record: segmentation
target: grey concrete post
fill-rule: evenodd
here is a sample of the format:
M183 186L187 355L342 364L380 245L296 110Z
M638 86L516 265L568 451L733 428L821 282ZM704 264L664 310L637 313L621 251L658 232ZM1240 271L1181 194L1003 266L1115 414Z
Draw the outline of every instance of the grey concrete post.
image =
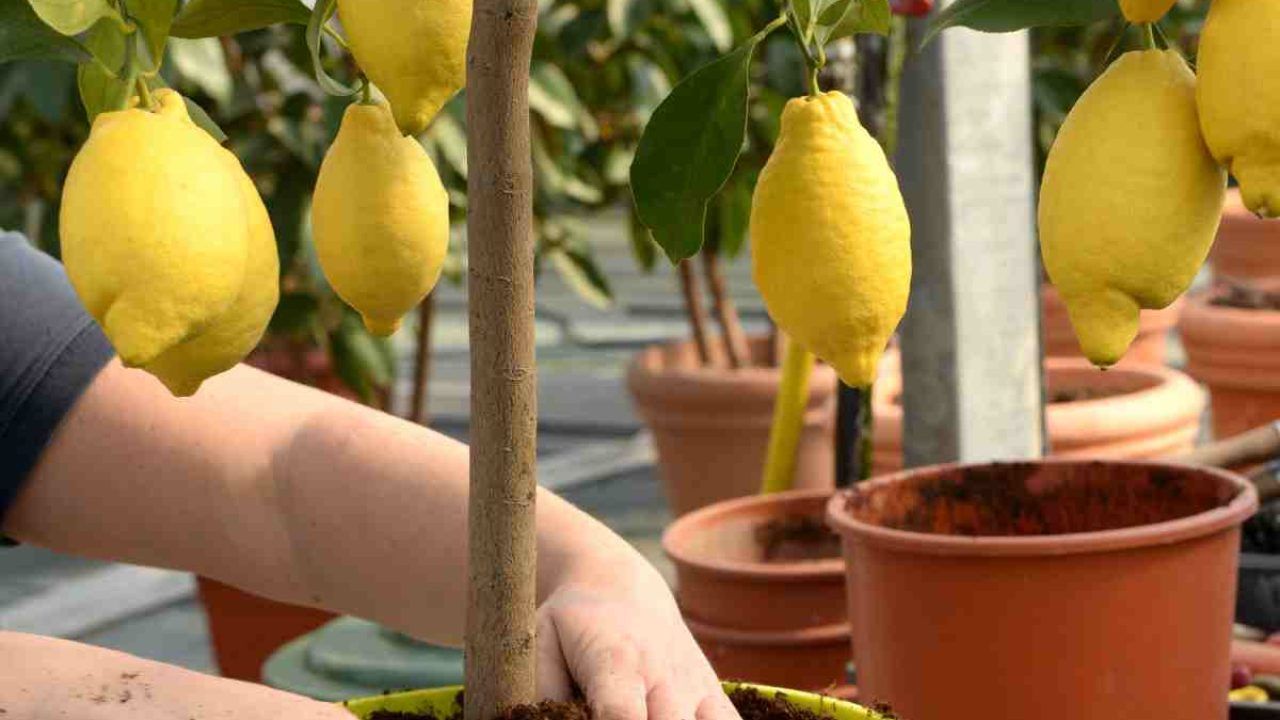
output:
M1043 447L1043 427L1037 250L1034 238L1034 182L1029 47L1027 34L981 34L965 29L949 29L917 53L918 27L903 81L898 169L912 223L914 268L910 306L902 327L904 390L904 456L908 467L941 462L1039 457Z

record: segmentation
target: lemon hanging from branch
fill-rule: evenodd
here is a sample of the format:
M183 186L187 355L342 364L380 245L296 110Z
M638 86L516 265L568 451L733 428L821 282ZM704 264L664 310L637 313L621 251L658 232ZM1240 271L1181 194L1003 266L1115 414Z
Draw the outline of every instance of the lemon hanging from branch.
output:
M1160 20L1175 4L1176 0L1118 0L1125 19L1132 23L1151 23Z

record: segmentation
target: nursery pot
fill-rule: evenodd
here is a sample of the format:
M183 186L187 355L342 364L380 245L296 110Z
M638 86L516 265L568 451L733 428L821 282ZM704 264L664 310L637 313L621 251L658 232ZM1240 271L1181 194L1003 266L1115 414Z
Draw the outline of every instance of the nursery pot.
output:
M1166 361L1169 333L1176 325L1182 300L1180 299L1168 307L1160 310L1141 310L1138 334L1119 366L1124 367L1133 364L1146 364L1163 365ZM1045 282L1041 289L1042 331L1045 357L1083 358L1075 333L1068 316L1066 305L1056 287Z
M886 701L909 720L1209 720L1226 718L1239 525L1257 508L1256 492L1243 478L1223 471L1151 463L1051 459L1037 462L934 466L877 479L831 498L828 519L842 535L848 564L849 602L860 699Z
M1215 277L1222 279L1254 279L1280 276L1280 224L1258 218L1243 205L1238 187L1228 191L1221 224L1209 258Z
M405 692L347 701L343 705L358 718L364 720L376 711L424 714L444 720L457 716L462 711L458 701L461 686ZM878 720L882 717L851 702L834 698L830 696L744 683L724 683L725 692L730 692L739 687L752 688L765 697L781 696L795 706L832 720Z
M1187 372L1208 386L1211 398L1214 435L1219 438L1228 437L1280 419L1280 311L1224 307L1211 304L1217 290L1189 298L1180 320L1180 329L1187 355ZM1270 290L1280 289L1280 280L1258 284Z
M822 524L831 489L795 491L723 501L683 516L666 529L662 545L676 568L676 596L691 631L721 676L813 690L841 681L849 655L849 627L845 606L844 565L837 538Z
M1204 394L1195 382L1180 372L1160 365L1122 364L1103 373L1084 359L1050 358L1045 361L1046 391L1046 422L1053 456L1078 458L1155 459L1189 451L1194 447L1205 403ZM874 390L873 470L877 475L902 469L903 408L901 404L902 378L896 362L890 360Z
M198 577L198 593L206 615L216 663L222 676L260 683L263 664L272 653L287 642L313 631L336 617L333 613L273 601L204 577ZM356 396L341 381L327 353L319 347L267 340L247 358L246 364L285 378L355 400Z
M694 343L685 342L649 347L640 352L629 368L627 382L639 414L652 432L657 451L659 471L673 516L678 516L718 501L758 493L781 370L763 366L769 344L767 337L752 338L753 367L734 370L722 366L701 368ZM814 368L804 428L797 453L796 481L799 488L834 488L833 443L836 377L831 367L820 364Z

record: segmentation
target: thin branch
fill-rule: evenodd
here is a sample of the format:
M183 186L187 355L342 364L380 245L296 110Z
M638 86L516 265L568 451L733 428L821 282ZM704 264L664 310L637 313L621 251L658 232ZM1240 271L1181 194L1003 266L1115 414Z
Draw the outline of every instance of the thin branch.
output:
M709 246L704 249L702 256L705 279L709 287L713 305L713 311L722 330L724 345L729 364L732 369L739 369L750 365L751 360L747 341L735 306L728 294L720 265L718 252Z
M700 365L704 367L711 365L711 353L708 333L706 312L701 295L701 290L689 260L683 260L678 265L678 275L687 315L699 357Z
M419 307L416 355L411 405L409 418L414 422L424 426L429 424L428 392L431 369L431 352L432 348L431 335L434 312L434 291L425 297Z

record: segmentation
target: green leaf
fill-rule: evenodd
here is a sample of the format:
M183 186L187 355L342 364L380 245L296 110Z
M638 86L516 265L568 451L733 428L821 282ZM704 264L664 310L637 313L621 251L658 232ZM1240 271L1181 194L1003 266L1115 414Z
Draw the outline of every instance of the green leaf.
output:
M819 22L821 26L818 39L824 44L862 33L870 33L886 35L890 32L892 21L892 11L888 0L842 0L829 6Z
M45 60L55 60L75 63L84 62L90 58L90 52L77 40L58 33L38 17L27 0L0 0L0 63L22 59Z
M77 82L82 103L90 123L102 112L120 110L126 106L134 91L134 79L123 71L128 51L128 43L137 41L133 36L126 35L118 25L109 21L100 21L85 35L85 45L99 62L81 64L77 69Z
M740 168L731 177L716 198L717 225L719 232L719 251L722 256L732 258L739 254L747 237L752 199L753 180Z
M223 46L217 38L210 37L198 39L174 38L169 49L171 59L175 68L183 77L196 85L223 108L231 102L235 84L227 67Z
M690 6L718 51L724 52L732 46L733 40L732 27L720 0L687 0Z
M707 64L680 82L653 114L643 134L631 170L632 191L639 216L673 264L696 254L703 244L707 202L720 190L732 171L744 142L747 123L748 89L752 53L763 37L780 23L776 22L729 54Z
M593 141L598 136L598 128L592 115L580 100L571 82L560 68L548 62L536 62L531 70L528 93L530 108L555 128L570 130L579 130L588 141Z
M66 116L71 103L72 94L71 89L75 82L75 71L65 64L46 61L25 63L18 73L26 80L23 95L40 116L49 123L61 123ZM7 114L0 109L0 116Z
M649 4L647 0L607 0L607 14L608 22L611 32L616 38L623 39L630 37L648 14Z
M218 143L224 143L228 139L226 134L208 114L202 107L190 99L184 96L183 99L192 122L212 136Z
M641 268L646 272L651 272L655 266L657 258L657 247L648 228L641 222L633 204L629 204L628 218L629 222L629 236L634 257Z
M448 111L439 113L432 122L427 135L435 144L443 160L464 179L467 177L468 169L465 131L462 126Z
M790 0L790 6L794 13L796 22L805 37L808 37L812 30L813 26L815 9L810 0Z
M313 294L304 292L288 292L282 294L275 311L270 321L269 330L270 334L279 334L299 336L305 335L311 331L313 321L319 308L319 302Z
M31 7L42 21L63 35L77 35L88 30L100 19L108 18L123 26L123 19L107 0L29 0Z
M231 35L280 23L307 25L311 15L309 8L299 0L189 0L172 24L171 33L174 37L194 38Z
M321 57L322 38L325 26L337 9L337 0L317 0L307 23L306 40L317 81L328 94L343 97L352 96L360 92L360 86L352 88L331 77L324 69Z
M343 381L367 403L375 401L375 389L389 386L394 374L394 369L376 339L368 333L353 312L345 312L339 326L330 336L330 349L336 370Z
M922 44L930 41L942 30L955 26L961 26L985 32L1009 32L1038 27L1087 25L1097 21L1114 17L1120 13L1119 4L1114 0L957 0L940 12L931 23Z
M601 309L607 309L613 305L613 295L607 279L595 263L594 259L582 249L557 247L549 250L550 259L558 274L573 291L588 304Z
M146 47L151 62L149 70L158 69L164 56L165 47L177 5L177 0L129 0L128 5L131 18L139 24L146 42Z

